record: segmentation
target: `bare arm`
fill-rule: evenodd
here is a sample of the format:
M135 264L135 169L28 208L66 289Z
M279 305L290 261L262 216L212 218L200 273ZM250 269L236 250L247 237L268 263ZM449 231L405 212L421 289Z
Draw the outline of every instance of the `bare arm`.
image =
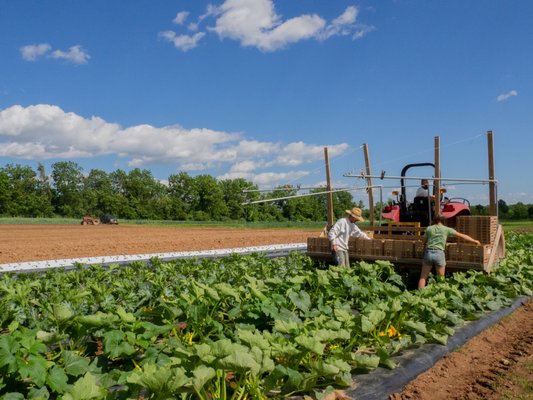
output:
M471 237L465 234L458 232L457 233L456 231L455 236L464 240L470 242L474 244L478 245L482 244L479 241L479 240L474 239Z

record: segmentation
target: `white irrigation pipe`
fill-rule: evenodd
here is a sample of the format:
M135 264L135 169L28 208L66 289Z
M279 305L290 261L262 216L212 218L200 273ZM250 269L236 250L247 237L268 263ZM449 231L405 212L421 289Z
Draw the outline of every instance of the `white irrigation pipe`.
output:
M71 269L77 266L100 265L105 266L114 265L126 265L135 262L148 262L156 258L165 262L179 259L194 258L216 258L228 256L234 254L239 254L268 253L269 255L282 256L294 251L304 251L308 248L306 243L292 243L288 244L271 245L211 250L190 251L167 253L159 253L128 255L105 256L39 261L33 261L16 263L0 264L0 273L8 273L37 272L55 268Z
M420 180L424 179L443 182L448 181L458 182L481 183L487 184L490 183L497 183L497 180L483 179L474 179L452 178L445 178L423 177L418 177L396 176L392 176L370 175L364 175L344 174L343 177L350 177L364 179L372 178L373 179L389 179L402 180L400 179L407 180Z
M374 188L382 188L381 184L376 186L358 187L348 188L336 189L334 190L317 192L291 196L269 199L257 200L255 201L243 202L242 205L246 205L255 204L285 200L293 199L302 197L315 196L330 193L350 191L373 189Z

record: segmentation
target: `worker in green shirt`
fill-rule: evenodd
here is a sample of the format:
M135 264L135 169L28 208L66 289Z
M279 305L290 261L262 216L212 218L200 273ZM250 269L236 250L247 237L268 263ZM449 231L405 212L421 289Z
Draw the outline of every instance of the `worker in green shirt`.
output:
M449 237L457 237L480 246L479 241L465 234L458 232L455 229L442 225L445 220L444 215L438 214L433 218L433 224L427 228L423 238L425 245L425 249L421 272L418 284L419 289L426 287L427 279L432 268L435 267L438 276L444 276L446 263L445 254L446 242Z

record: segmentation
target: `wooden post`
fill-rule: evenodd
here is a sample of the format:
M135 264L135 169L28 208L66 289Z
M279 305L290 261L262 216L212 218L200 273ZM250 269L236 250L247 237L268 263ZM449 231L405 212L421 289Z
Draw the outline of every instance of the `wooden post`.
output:
M374 208L373 189L371 188L372 184L372 179L370 178L371 174L370 162L368 149L368 145L363 143L364 149L364 154L366 167L367 183L368 189L367 187L369 205L369 209L370 215L369 220L371 226L374 226Z
M440 178L440 137L437 135L434 139L435 147L435 152L434 156L435 160L434 165L435 163L435 175L434 186L435 201L434 210L435 215L440 212L440 189L441 185Z
M492 131L487 131L488 156L489 180L490 180L489 185L489 216L497 216L497 205L496 190L495 178L494 157L493 136Z
M326 171L327 192L327 231L329 231L333 225L334 221L333 202L333 198L331 181L330 170L328 151L328 147L324 147L324 151Z

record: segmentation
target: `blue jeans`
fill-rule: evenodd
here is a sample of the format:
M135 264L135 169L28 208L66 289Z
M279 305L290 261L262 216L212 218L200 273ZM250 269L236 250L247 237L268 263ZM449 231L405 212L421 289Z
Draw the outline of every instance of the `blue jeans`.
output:
M446 264L445 254L444 251L440 250L432 249L426 249L423 260L424 264L431 266L440 267L444 267Z

